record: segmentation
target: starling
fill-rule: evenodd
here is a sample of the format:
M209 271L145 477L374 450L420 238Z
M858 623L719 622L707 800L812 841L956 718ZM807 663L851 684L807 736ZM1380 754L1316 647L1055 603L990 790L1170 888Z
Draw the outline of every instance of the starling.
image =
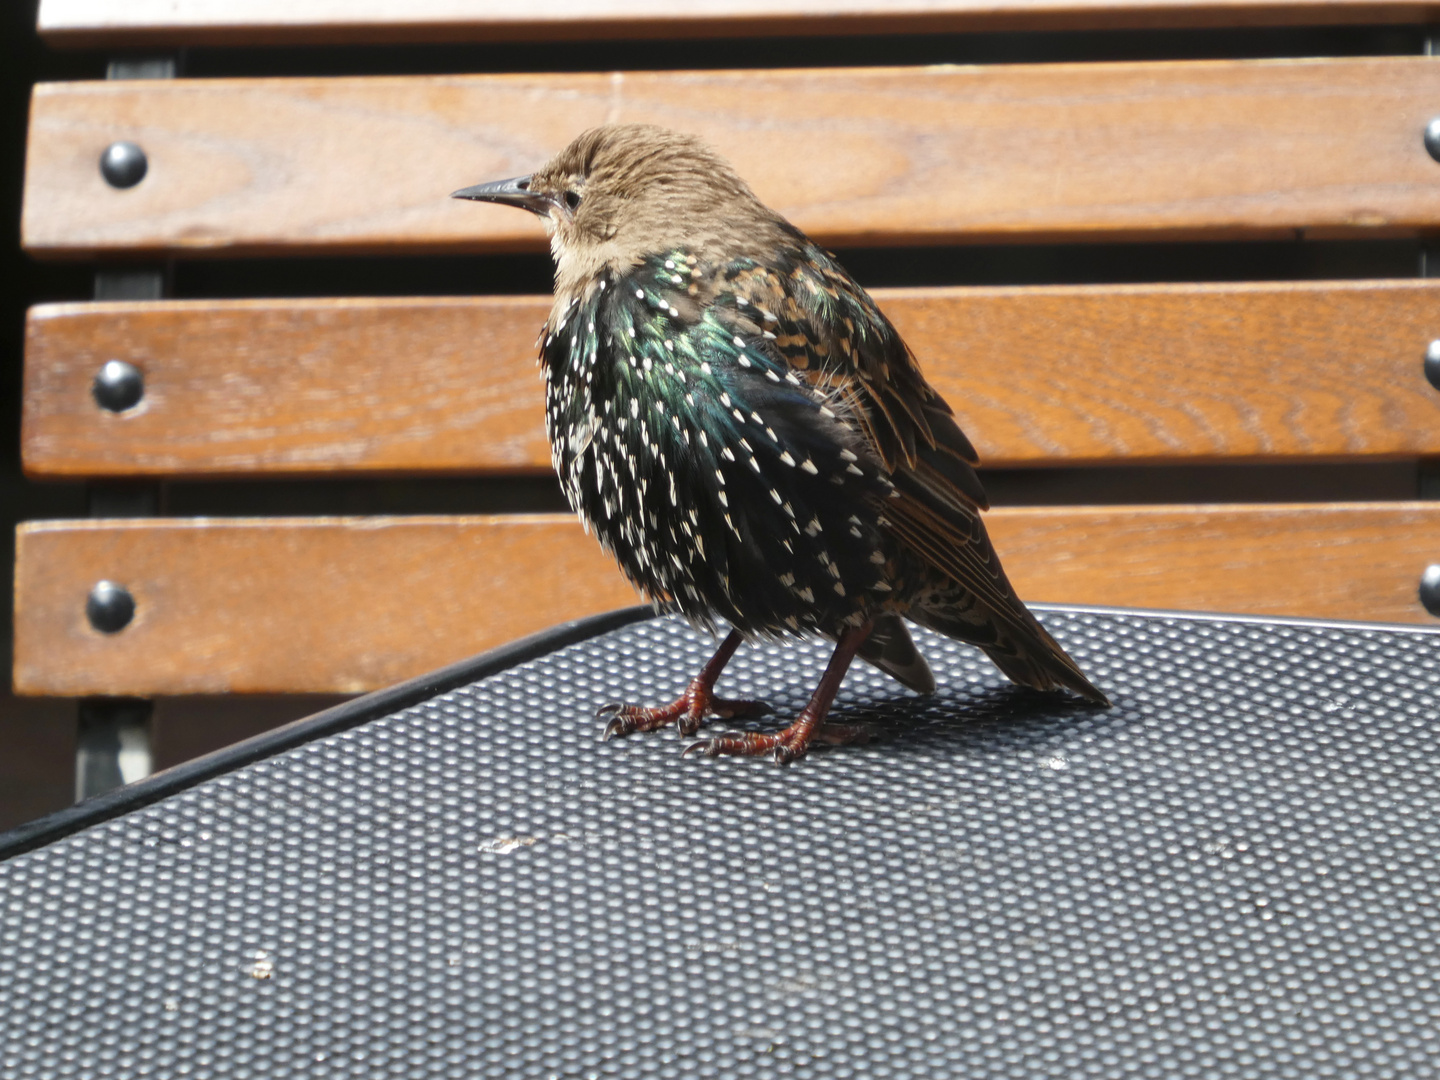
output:
M730 164L694 137L643 124L590 129L532 175L462 188L454 197L521 207L539 216L550 235L555 267L555 304L542 333L547 427L553 462L571 506L647 598L712 631L723 621L732 628L713 657L674 703L658 707L607 705L605 738L674 724L688 737L709 713L725 718L761 715L764 704L714 696L715 682L742 640L821 634L837 644L812 699L793 723L776 733L745 732L694 742L685 753L771 755L785 763L804 753L820 731L844 674L857 654L921 694L934 691L934 678L901 617L982 649L1011 681L1042 690L1066 688L1097 704L1110 704L1015 595L980 519L988 501L974 469L978 456L944 400L926 383L908 347L868 294L828 253L760 201Z

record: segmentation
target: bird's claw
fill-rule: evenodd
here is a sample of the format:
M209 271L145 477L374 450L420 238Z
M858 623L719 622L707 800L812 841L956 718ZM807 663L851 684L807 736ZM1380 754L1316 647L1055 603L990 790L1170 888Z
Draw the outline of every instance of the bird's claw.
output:
M675 705L657 708L647 708L635 705L617 704L604 706L597 714L597 718L610 718L602 733L602 741L608 741L613 738L626 736L639 731L650 731L676 721L679 711Z
M760 756L770 752L776 764L787 765L804 753L810 740L797 737L790 729L774 734L747 733L743 732L699 740L688 745L681 753L682 759L694 756L712 758L722 756Z
M682 737L689 737L695 735L701 727L702 721L701 717L692 712L687 712L680 715L676 722L676 729Z
M597 709L596 718L608 721L602 734L602 742L641 731L649 731L673 724L682 736L692 736L700 729L705 715L711 713L725 719L745 719L767 715L772 710L766 703L752 700L699 697L691 690L670 704L656 707L647 707L610 702Z

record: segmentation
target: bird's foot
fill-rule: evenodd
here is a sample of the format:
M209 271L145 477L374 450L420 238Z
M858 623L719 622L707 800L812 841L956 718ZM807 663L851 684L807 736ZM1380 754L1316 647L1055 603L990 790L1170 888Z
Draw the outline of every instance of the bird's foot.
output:
M771 754L777 764L787 764L805 754L811 745L818 743L837 745L868 741L874 734L869 726L850 724L819 724L811 721L804 713L789 727L775 733L737 733L701 740L691 744L682 752L682 757L755 756Z
M813 741L856 741L866 735L866 728L852 725L833 725L827 729L825 720L849 664L874 627L870 622L846 631L838 640L834 654L809 702L791 725L776 733L737 733L698 741L685 748L681 756L699 755L706 757L772 755L777 764L787 764L804 755Z
M597 713L597 718L609 720L602 737L606 740L642 731L651 731L674 723L682 735L689 736L697 732L706 716L712 714L723 719L747 719L767 715L772 709L762 701L714 697L697 677L675 701L663 706L647 707L630 704L613 703L603 706Z
M744 719L766 715L771 711L769 705L759 701L715 697L713 691L716 681L743 638L739 630L732 630L702 670L675 701L667 705L652 707L615 703L602 706L597 712L597 718L609 720L601 738L606 740L640 731L650 731L674 723L683 736L695 735L708 713L726 719Z

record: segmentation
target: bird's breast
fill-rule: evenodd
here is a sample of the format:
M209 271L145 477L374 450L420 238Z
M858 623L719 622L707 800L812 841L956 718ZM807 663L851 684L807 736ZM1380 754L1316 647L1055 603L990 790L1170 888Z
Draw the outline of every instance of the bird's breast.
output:
M876 467L848 449L840 423L811 386L791 373L762 330L747 331L708 312L689 317L665 290L684 267L659 265L650 279L618 279L581 300L558 306L541 352L547 387L546 421L556 469L570 504L639 588L702 621L719 618L747 630L777 633L837 630L889 600L889 554L879 519L887 482Z

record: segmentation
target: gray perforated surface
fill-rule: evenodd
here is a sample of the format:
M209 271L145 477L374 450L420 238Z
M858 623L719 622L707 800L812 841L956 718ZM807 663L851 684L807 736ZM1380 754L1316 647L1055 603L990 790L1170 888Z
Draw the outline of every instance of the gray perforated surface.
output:
M268 759L0 865L0 1073L5 1077L762 1077L1411 1077L1433 1075L1440 1050L1440 828L1434 816L1440 758L1440 635L1054 611L1043 618L1117 704L1109 712L1013 689L974 651L922 634L942 691L922 701L860 664L838 701L844 717L875 722L878 743L821 750L786 770L763 760L682 761L669 734L600 744L593 709L607 699L673 696L712 644L674 620L644 622L542 658L418 706ZM829 652L819 645L743 648L721 686L797 711Z

